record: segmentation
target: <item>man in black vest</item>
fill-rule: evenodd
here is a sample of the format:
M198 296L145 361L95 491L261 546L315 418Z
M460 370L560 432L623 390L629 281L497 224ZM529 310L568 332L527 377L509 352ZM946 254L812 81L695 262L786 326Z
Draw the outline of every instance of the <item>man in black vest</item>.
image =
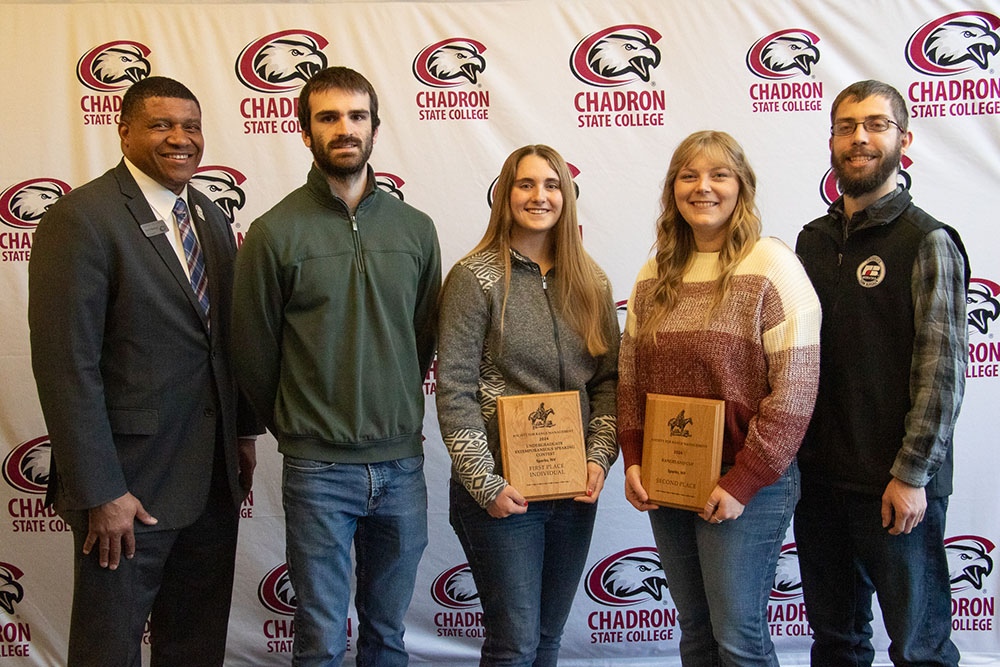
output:
M946 507L952 488L952 435L963 397L967 346L966 293L969 276L968 259L958 233L915 206L907 189L897 183L901 157L911 144L906 103L894 87L875 81L861 81L840 92L831 109L831 162L843 193L824 216L804 226L796 246L823 306L820 385L814 416L799 453L803 489L794 524L807 613L814 632L812 665L871 665L875 654L871 641L871 598L877 592L894 665L958 665L959 652L950 639L951 617L949 570L943 544Z

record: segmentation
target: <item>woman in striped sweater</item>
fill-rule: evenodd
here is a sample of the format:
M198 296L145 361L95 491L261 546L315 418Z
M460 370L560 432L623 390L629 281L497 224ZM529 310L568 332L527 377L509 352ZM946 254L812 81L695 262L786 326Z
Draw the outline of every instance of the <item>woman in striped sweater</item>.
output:
M620 443L626 469L626 497L639 511L647 510L671 595L679 611L681 631L680 649L683 665L778 665L767 624L767 604L779 553L800 490L794 458L811 416L818 383L820 306L806 274L794 254L776 238L760 238L760 220L754 202L756 178L739 144L725 132L701 131L686 138L675 151L667 173L657 225L656 255L641 268L631 295L619 363L618 417ZM669 394L726 400L722 475L701 513L654 506L640 482L646 393Z

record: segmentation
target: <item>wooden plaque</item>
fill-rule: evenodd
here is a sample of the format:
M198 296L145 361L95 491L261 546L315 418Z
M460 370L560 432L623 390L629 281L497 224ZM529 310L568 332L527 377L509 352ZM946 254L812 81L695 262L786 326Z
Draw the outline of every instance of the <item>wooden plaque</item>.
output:
M724 401L657 394L648 394L646 405L641 480L651 503L701 512L720 476L725 414Z
M499 397L497 406L504 478L529 501L580 496L586 494L587 474L585 442L580 405L579 391L560 392Z

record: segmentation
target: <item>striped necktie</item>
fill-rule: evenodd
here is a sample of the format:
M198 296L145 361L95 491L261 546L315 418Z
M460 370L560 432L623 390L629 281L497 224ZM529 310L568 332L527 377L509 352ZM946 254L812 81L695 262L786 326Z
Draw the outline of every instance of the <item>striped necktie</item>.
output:
M207 277L199 243L190 222L186 203L182 198L178 198L172 210L176 220L185 254L191 285L202 309L208 318L210 308L207 290Z

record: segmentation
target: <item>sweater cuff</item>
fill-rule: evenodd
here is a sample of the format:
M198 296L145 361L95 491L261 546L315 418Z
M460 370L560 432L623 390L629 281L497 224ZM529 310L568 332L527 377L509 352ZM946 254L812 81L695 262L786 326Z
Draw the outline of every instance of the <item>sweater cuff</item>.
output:
M641 465L642 459L642 444L643 432L639 429L631 429L619 432L619 442L621 449L624 466L626 470L633 465Z
M731 469L720 478L718 485L745 506L759 490L775 482L781 476L763 461L755 457L744 449Z

